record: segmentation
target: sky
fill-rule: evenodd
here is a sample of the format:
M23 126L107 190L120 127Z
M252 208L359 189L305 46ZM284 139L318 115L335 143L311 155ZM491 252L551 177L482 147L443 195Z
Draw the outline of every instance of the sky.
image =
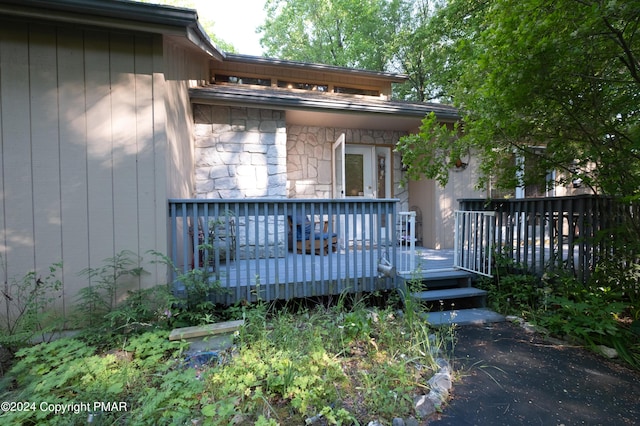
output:
M262 49L259 42L260 36L255 31L257 27L263 24L266 16L264 9L265 0L192 0L195 5L200 20L214 20L213 32L220 38L233 45L239 54L262 55Z

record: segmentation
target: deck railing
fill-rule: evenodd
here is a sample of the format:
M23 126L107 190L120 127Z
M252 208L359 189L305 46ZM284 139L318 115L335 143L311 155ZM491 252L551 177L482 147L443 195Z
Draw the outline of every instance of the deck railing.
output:
M399 242L398 271L399 274L404 275L414 273L416 269L416 237L415 233L416 217L416 211L410 211L406 212L398 212L399 221L398 244Z
M454 267L486 276L492 276L493 253L495 237L495 212L481 211L455 211L455 220L454 257Z
M177 295L186 290L180 276L194 270L205 271L221 289L210 297L217 303L231 304L244 300L279 300L354 292L395 289L395 274L379 272L390 269L379 265L394 266L397 258L398 225L395 199L366 199L350 200L246 199L238 200L208 199L169 199L169 212L171 241L170 258L178 271L173 276Z
M603 231L616 226L622 219L625 207L616 203L612 198L586 195L582 196L520 199L483 200L477 199L460 200L460 209L464 211L495 211L495 250L531 271L542 273L547 270L559 267L572 271L577 278L584 281L588 279L599 258L612 248L603 237Z

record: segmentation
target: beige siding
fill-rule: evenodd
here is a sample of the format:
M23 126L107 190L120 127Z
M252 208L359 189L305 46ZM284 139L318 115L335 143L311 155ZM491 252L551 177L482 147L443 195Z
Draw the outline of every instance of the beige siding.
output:
M165 90L166 125L168 145L165 157L167 174L166 179L168 197L173 198L193 198L195 194L195 168L194 157L195 145L193 131L194 124L188 89L206 80L208 73L208 61L202 59L191 52L186 51L168 40L164 41L164 61L166 81ZM178 252L182 253L182 247L178 247ZM183 268L182 263L176 267ZM181 258L179 264L185 260ZM177 229L180 234L182 229Z
M423 227L423 247L438 249L450 249L454 247L454 236L455 222L454 213L458 208L458 200L465 198L486 198L486 191L480 191L475 189L479 176L477 157L471 156L467 167L463 170L449 172L449 181L444 188L432 180L410 181L409 186L409 205L420 207L422 213Z
M129 250L145 256L144 266L151 274L124 284L117 294L121 298L127 290L166 282L166 269L149 263L148 249L167 253L167 195L188 196L191 190L192 149L187 91L188 83L174 80L166 84L164 76L165 61L162 38L144 35L0 22L0 158L2 162L0 224L4 281L35 269L43 277L53 262L64 260L64 285L58 305L68 313L79 289L90 284L79 272L88 267L101 267L106 259L123 250ZM179 170L168 179L168 165L180 165ZM180 101L168 114L165 110L175 99Z

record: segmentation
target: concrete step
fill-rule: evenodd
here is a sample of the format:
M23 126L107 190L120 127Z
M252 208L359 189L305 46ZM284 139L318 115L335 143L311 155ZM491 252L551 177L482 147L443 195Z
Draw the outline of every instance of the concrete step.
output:
M457 288L452 288L437 290L430 290L412 293L413 297L421 301L428 301L451 300L469 298L480 297L484 298L487 294L487 291L471 287L465 287L461 288L455 287Z
M501 315L485 308L474 308L470 309L464 309L448 311L437 311L426 313L426 319L431 325L435 326L450 325L454 324L459 325L467 325L474 324L474 325L506 321L505 318Z

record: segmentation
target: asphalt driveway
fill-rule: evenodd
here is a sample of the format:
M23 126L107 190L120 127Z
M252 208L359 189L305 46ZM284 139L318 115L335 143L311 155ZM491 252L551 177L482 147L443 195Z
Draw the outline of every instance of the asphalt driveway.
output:
M515 324L504 322L489 325L460 327L457 332L458 337L454 353L454 369L462 375L454 384L449 404L439 418L429 421L429 426L498 425L606 425L611 426L640 424L640 373L578 347L563 343L546 341L538 334L529 332Z

